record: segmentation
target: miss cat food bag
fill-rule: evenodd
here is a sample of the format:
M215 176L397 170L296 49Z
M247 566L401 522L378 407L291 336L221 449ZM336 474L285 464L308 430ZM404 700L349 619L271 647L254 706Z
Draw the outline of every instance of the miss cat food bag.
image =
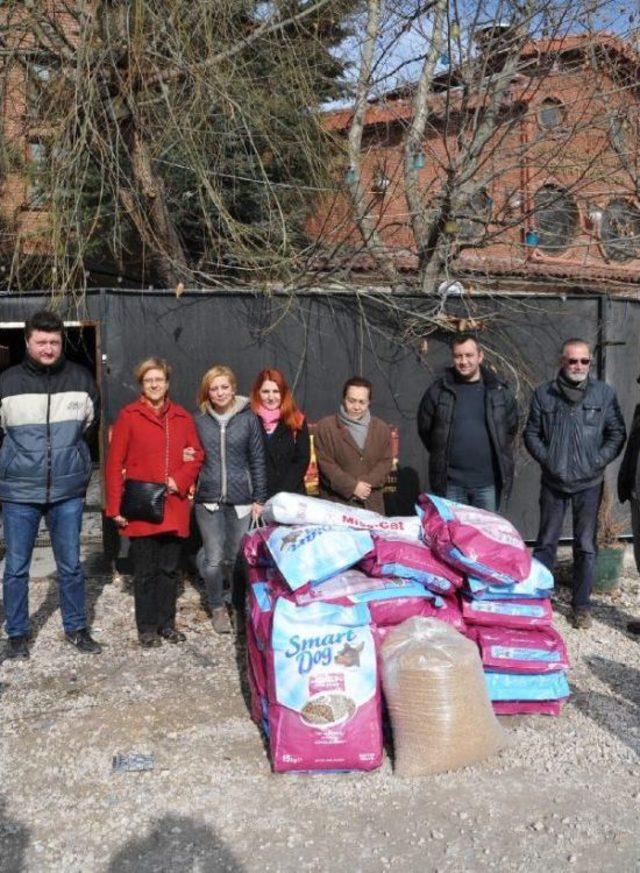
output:
M269 656L269 743L274 771L373 770L381 764L382 756L381 700L379 688L375 647L369 621L369 612L364 603L348 607L322 603L299 606L280 598L275 607Z
M496 585L511 584L526 579L531 571L531 558L520 535L511 523L498 514L457 503L429 494L422 494L419 500L423 513L421 521L424 541L439 557L462 572Z
M261 517L265 522L289 525L325 525L339 527L347 527L378 532L400 538L407 538L411 540L418 540L420 533L420 523L417 516L399 517L386 517L372 511L349 506L332 501L285 492L279 492L265 503Z

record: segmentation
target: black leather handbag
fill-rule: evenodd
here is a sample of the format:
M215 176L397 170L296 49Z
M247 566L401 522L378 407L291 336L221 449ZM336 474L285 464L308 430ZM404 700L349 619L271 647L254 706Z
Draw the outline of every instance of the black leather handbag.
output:
M144 521L152 523L161 523L164 517L166 487L164 483L149 482L131 479L125 479L120 508L120 515L130 521Z
M119 514L129 521L145 521L151 523L161 523L164 517L165 503L167 488L164 482L151 482L126 478L124 482ZM169 448L168 413L165 417L165 483L168 476Z

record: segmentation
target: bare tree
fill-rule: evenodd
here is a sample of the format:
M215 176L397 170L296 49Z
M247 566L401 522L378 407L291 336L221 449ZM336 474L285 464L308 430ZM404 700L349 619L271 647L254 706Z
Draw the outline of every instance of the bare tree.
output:
M622 34L614 36L593 29L593 21L601 25L611 3L540 0L450 2L427 0L369 0L361 24L361 53L353 106L335 126L346 128L346 191L351 202L340 226L331 221L334 258L342 245L345 263L368 265L395 288L415 284L425 293L443 292L461 275L523 274L537 251L552 257L575 244L586 264L595 255L603 261L599 202L617 191L620 197L637 195L638 130L631 137L629 105L638 106L638 56ZM625 248L639 251L640 213L619 207L624 216L609 233L622 235ZM612 269L624 259L614 241L602 267ZM358 228L361 244L357 245L351 227ZM436 301L433 312L442 314L442 306ZM409 265L411 270L400 275L399 267Z
M63 288L81 285L90 263L112 261L119 272L132 270L166 286L189 282L207 286L234 280L285 279L299 270L307 258L305 224L312 197L327 185L331 140L321 122L319 104L338 95L343 63L330 49L344 37L343 20L352 0L215 0L62 0L56 3L9 0L0 8L0 45L3 57L4 89L15 115L5 129L3 155L12 149L24 157L10 180L8 201L14 204L21 179L27 178L27 209L40 212L30 224L23 223L16 251L44 254L48 273L37 279ZM15 257L14 271L24 258Z

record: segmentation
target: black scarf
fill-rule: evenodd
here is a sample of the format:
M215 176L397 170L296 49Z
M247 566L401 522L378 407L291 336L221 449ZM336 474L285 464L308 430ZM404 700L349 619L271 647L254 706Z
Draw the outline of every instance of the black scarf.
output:
M567 378L563 371L560 370L557 377L556 382L558 389L568 402L574 405L580 403L584 398L586 389L588 382L588 376L581 382L575 382Z

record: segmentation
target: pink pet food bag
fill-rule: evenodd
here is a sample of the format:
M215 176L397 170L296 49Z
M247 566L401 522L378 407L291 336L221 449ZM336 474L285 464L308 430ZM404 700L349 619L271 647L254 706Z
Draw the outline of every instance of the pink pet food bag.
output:
M275 525L268 525L257 528L243 537L242 544L242 551L247 564L250 568L255 567L260 567L273 566L274 562L266 545L266 541L275 528Z
M506 628L513 628L530 629L549 626L552 621L552 612L550 601L546 599L521 599L492 601L480 600L469 600L462 598L462 612L465 622L471 624L495 626Z
M512 584L527 578L531 569L531 557L520 535L510 522L495 513L460 504L429 494L422 494L419 500L423 513L421 519L424 541L440 558L463 572L493 584Z
M422 543L389 538L373 534L374 549L360 561L359 567L370 576L396 576L413 579L436 593L446 593L461 586L463 582L462 575L435 555L430 548Z
M476 626L476 640L479 647L484 668L491 668L502 671L525 673L543 673L569 669L569 660L565 644L560 634L552 627L545 627L535 630L523 630L498 627Z
M559 716L566 700L558 699L560 700L540 701L495 701L491 703L495 714L502 716L525 714L536 714L554 716Z
M271 648L268 655L269 739L273 767L276 772L299 771L373 770L381 764L382 756L381 699L375 648L366 605L362 604L347 607L317 602L300 608L286 599L278 599L274 613Z

